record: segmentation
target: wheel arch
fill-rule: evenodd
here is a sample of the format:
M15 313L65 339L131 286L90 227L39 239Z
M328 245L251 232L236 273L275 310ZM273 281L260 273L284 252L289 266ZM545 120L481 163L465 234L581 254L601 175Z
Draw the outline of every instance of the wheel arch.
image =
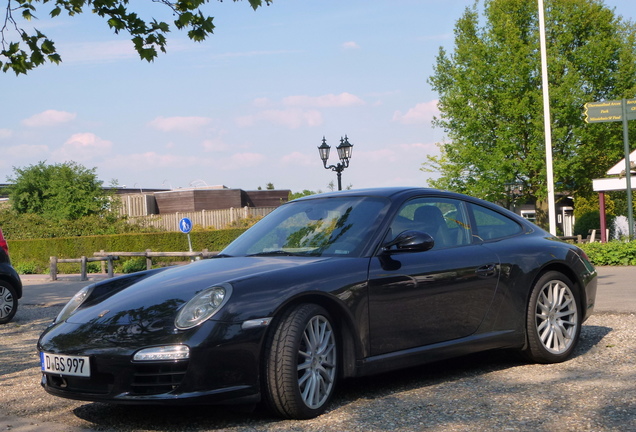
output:
M4 282L10 284L12 288L16 291L17 296L18 300L22 298L23 290L22 284L20 280L19 279L17 280L9 275L4 273L0 273L0 282Z
M332 323L337 329L337 342L338 342L340 366L338 373L339 378L345 378L355 376L356 370L357 359L361 357L363 351L362 344L357 335L357 329L350 311L341 301L333 297L323 293L308 293L301 296L295 297L277 309L273 317L272 321L268 327L266 337L269 337L270 333L275 331L277 324L287 311L301 304L316 304L324 308L331 315ZM263 344L264 351L266 344ZM263 359L264 352L261 356Z
M567 277L573 284L573 288L577 290L579 302L578 306L581 313L585 310L584 306L587 302L586 295L582 282L575 272L570 267L564 263L558 262L553 262L542 268L535 276L531 282L530 287L532 288L544 274L553 271L560 273ZM527 294L526 305L530 299L532 289L529 289Z

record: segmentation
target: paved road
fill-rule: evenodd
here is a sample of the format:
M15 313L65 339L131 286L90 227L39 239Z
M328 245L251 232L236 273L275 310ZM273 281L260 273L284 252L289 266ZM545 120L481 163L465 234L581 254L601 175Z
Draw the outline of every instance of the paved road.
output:
M595 312L610 312L629 313L636 312L636 266L607 266L597 268L599 275L597 298ZM22 279L25 286L23 298L20 304L45 304L49 305L58 304L64 304L80 289L96 280L101 280L105 276L97 275L92 275L90 281L81 281L78 275L62 276L56 281L50 281L49 275L23 275Z

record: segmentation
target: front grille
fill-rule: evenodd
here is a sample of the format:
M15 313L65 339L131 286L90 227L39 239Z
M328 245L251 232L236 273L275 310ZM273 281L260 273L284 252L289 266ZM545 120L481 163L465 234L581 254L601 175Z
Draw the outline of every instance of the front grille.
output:
M166 393L176 389L182 382L186 372L189 362L187 361L175 361L177 362L164 363L135 364L131 388L133 395L150 395Z

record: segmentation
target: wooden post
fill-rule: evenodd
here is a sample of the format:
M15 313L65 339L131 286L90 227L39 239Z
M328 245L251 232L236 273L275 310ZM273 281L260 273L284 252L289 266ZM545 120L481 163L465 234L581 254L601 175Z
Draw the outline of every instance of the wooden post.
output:
M105 263L104 261L100 261L101 269L101 273L106 273L105 268ZM104 250L100 250L100 252L104 253ZM110 259L109 262L110 264ZM112 277L111 275L110 277Z
M55 256L51 256L50 259L50 276L52 281L58 280L57 279L57 257Z
M151 270L152 268L152 259L147 253L146 256L146 262L147 270ZM146 253L151 252L151 249L146 249Z
M113 263L114 258L113 256L109 256L107 257L108 265L108 277L111 278L114 276ZM102 251L103 253L103 250ZM102 262L103 264L103 261Z
M87 274L87 258L86 256L82 256L81 259L81 276L80 280L83 281L89 280L88 279Z

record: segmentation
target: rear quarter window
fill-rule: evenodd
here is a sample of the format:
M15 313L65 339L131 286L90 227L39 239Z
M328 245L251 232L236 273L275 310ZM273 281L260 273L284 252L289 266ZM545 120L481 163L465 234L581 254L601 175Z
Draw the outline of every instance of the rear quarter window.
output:
M473 204L470 205L474 220L474 231L472 233L484 241L513 236L522 232L522 228L520 224L504 215L490 209Z

